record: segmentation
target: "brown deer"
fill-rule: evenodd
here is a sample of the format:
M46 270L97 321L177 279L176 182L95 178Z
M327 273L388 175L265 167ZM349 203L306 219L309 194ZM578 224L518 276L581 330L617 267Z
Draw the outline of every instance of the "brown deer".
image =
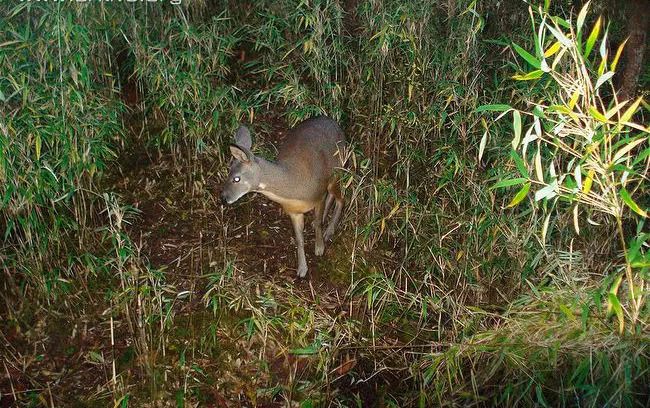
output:
M272 162L254 155L251 151L252 142L249 130L244 126L240 126L235 135L235 143L229 147L232 155L228 178L222 186L221 201L225 204L232 204L248 192L257 192L280 204L292 221L297 246L298 266L297 273L299 277L305 277L308 269L305 256L303 234L305 213L315 210L313 225L315 230L315 255L319 256L324 253L324 242L332 238L341 216L344 202L333 170L343 163L343 149L346 137L333 119L321 115L304 121L288 132L283 144L278 151L277 161ZM325 222L333 200L335 202L334 213L323 235L320 224Z

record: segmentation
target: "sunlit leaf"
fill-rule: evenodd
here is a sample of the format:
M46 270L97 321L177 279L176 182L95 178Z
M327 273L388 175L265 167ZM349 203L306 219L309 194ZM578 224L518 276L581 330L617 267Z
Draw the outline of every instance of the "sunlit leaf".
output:
M610 163L610 166L618 162L619 158L620 159L632 150L637 146L647 141L647 138L641 138L629 143L620 149L613 157Z
M540 201L544 199L549 199L557 196L558 190L558 185L557 180L553 180L553 182L547 185L541 189L535 192L535 201Z
M553 55L559 51L562 45L559 41L557 41L551 45L544 53L544 57L547 58Z
M629 121L637 110L643 98L639 97L623 114L621 117L619 122L624 123Z
M513 75L513 79L521 81L524 81L537 79L543 76L544 72L540 69L538 69L522 75L520 74Z
M601 122L606 123L608 122L607 118L594 107L592 106L590 107L589 108L589 112L592 117L597 120Z
M584 23L588 10L591 1L587 1L582 8L579 13L576 21L576 25L578 34L580 34L582 30Z
M486 130L483 135L480 141L479 149L478 154L478 161L480 162L482 158L487 141L488 135L488 131Z
M615 56L610 65L610 69L611 71L615 71L620 57L623 51L628 39L625 39L619 46L616 52Z
M583 189L582 190L583 194L588 195L591 190L592 185L595 172L592 168L588 172L587 177L584 183Z
M586 42L585 49L583 54L586 59L588 58L598 37L600 33L602 21L602 17L599 17L594 26Z
M613 71L609 71L599 77L595 85L594 89L598 89L603 84L609 80L613 77L614 73Z

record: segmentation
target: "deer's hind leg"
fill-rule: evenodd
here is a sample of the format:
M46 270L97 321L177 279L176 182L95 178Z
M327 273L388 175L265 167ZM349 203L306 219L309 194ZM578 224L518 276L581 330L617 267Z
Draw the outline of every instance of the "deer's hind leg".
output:
M323 238L322 225L324 217L323 209L326 201L326 199L324 196L316 205L314 209L315 215L314 213L313 225L315 233L315 255L319 256L323 255L325 246Z
M332 197L335 202L334 213L326 230L324 234L324 240L326 241L330 240L333 236L336 228L341 216L344 203L344 200L339 187L338 182L335 178L328 185L328 197L326 201ZM327 202L326 205L327 208Z
M326 195L324 207L324 210L322 214L322 222L325 223L328 214L331 206L334 200L334 196L328 192L327 191Z

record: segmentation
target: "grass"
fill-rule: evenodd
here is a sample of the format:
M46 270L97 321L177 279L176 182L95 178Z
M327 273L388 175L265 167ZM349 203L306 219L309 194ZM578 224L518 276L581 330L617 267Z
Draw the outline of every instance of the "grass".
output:
M298 1L122 4L26 2L1 6L0 111L0 219L3 298L1 403L20 406L141 406L146 405L299 406L644 406L648 400L647 226L647 104L643 98L622 104L607 71L616 71L616 42L601 47L606 27L592 10L607 11L606 2L595 2L585 14L554 2L547 10L512 2ZM248 123L262 155L272 158L285 129L320 112L338 119L351 142L348 166L340 172L347 202L340 232L318 263L309 255L310 279L295 280L291 226L279 210L259 197L246 198L233 209L219 206L217 190L227 168L227 146L238 123ZM555 69L540 74L542 57L563 34L569 39L545 58ZM618 40L625 26L612 11L609 33ZM529 128L538 138L524 142Z

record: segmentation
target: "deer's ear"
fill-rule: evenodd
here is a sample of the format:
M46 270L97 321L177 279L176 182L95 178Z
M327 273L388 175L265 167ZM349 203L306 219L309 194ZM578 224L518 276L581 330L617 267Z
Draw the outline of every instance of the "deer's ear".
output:
M247 162L251 161L252 157L252 153L248 149L238 145L230 145L230 150L233 157L240 162L246 163Z
M247 127L242 125L238 129L235 135L235 144L245 149L250 150L252 146L252 142L250 132Z

